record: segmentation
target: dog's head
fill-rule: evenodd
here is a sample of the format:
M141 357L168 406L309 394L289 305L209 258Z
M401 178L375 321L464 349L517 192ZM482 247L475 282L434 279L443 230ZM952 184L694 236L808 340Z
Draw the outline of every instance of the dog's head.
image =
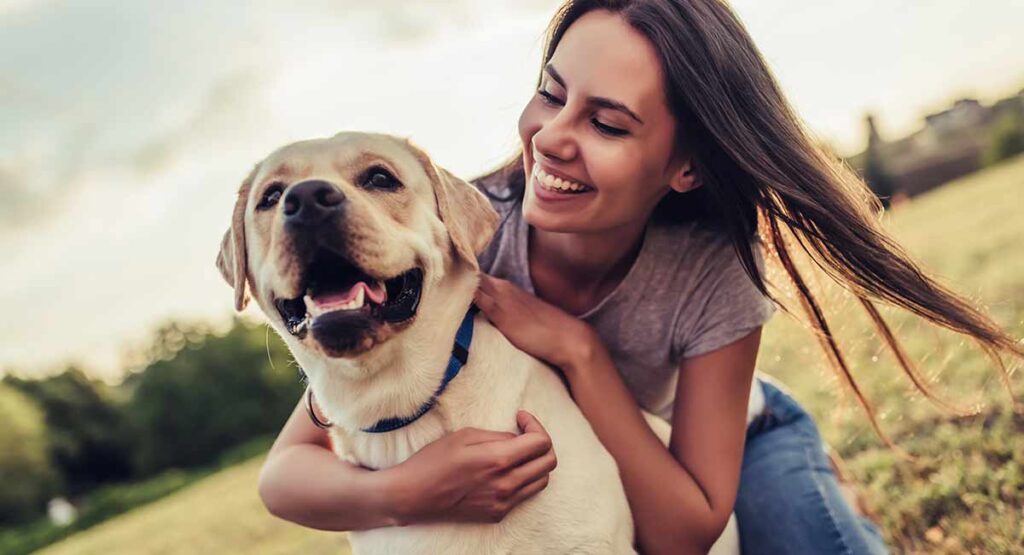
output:
M240 187L231 226L223 238L217 264L226 281L234 287L236 309L244 309L250 292L291 347L332 357L354 358L389 340L414 322L423 297L428 296L454 272L477 271L477 256L491 238L498 217L484 196L471 185L434 165L424 153L403 139L380 135L344 132L332 138L295 143L279 149L257 165Z

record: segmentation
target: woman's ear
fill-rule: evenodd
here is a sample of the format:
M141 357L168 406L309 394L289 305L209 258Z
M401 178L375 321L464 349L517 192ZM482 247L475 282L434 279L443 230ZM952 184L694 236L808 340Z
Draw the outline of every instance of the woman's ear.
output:
M693 190L701 186L701 181L692 160L684 160L672 173L669 183L670 188L676 192L683 193Z

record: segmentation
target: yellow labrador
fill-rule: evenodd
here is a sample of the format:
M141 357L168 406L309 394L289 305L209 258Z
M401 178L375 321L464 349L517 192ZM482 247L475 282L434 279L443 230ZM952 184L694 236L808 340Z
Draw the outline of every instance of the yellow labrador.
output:
M240 188L230 230L225 234L217 264L226 280L234 287L236 308L244 309L250 292L304 370L321 411L333 424L328 430L338 457L373 469L397 465L429 443L464 426L515 432L517 408L537 415L550 434L559 461L545 490L518 506L498 524L432 524L352 532L351 545L359 554L633 553L633 523L617 468L555 374L543 364L515 348L482 317L467 316L478 280L477 255L489 242L498 218L485 197L472 186L435 166L425 154L402 139L381 135L344 132L332 138L299 142L279 149L257 165ZM453 363L453 349L469 324L473 339L458 363ZM733 529L723 541L722 553L737 552Z

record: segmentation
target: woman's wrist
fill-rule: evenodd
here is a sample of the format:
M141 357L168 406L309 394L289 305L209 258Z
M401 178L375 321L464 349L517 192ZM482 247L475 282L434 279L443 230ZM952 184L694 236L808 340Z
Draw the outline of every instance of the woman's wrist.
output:
M598 362L608 357L607 349L600 337L593 329L584 324L583 328L571 336L573 338L568 341L565 350L565 355L561 361L557 361L556 364L571 382L582 374L590 371L596 366Z
M405 526L413 524L417 521L413 508L419 505L416 498L417 492L414 482L405 479L403 465L397 465L390 468L374 471L379 484L377 504L381 515L388 522L387 526Z

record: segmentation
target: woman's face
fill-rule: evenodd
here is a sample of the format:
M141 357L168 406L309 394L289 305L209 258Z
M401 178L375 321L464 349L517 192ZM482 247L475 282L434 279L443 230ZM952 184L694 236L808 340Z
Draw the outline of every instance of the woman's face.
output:
M597 232L645 222L660 199L671 189L686 190L694 183L690 175L683 175L689 166L675 151L676 123L667 106L661 64L652 44L617 14L601 10L586 13L567 29L542 75L540 88L525 108L519 121L527 183L524 200L524 216L531 225L554 232Z

